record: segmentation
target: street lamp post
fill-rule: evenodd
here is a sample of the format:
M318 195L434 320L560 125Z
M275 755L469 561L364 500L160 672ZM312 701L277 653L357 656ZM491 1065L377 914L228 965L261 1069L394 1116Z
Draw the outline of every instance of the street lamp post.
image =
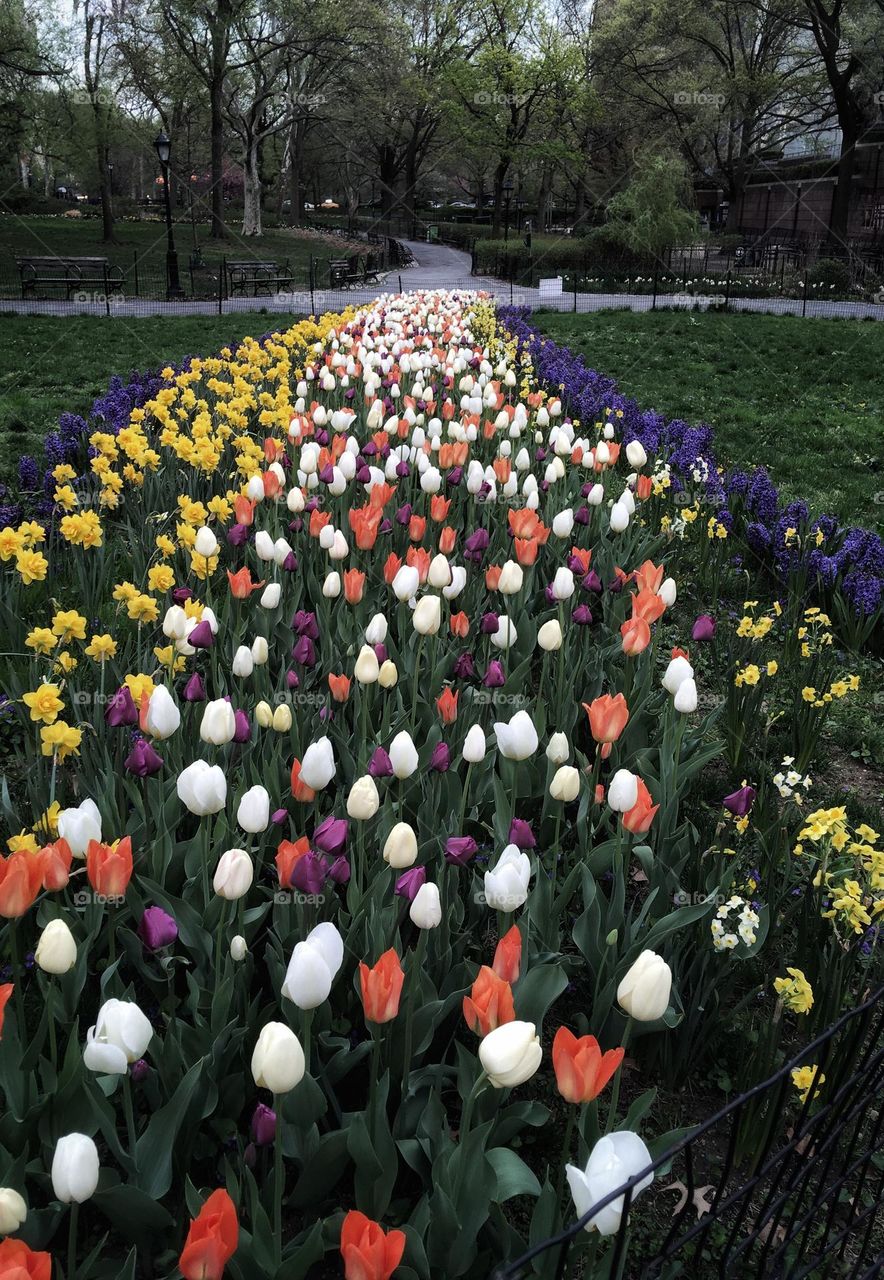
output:
M171 151L171 142L165 132L161 130L154 143L161 166L163 182L165 213L167 233L167 251L166 255L167 275L167 299L176 300L185 297L180 283L177 253L175 249L169 183L169 162Z
M503 184L503 189L505 200L505 246L508 245L508 240L510 221L510 202L513 189L513 185L510 181Z

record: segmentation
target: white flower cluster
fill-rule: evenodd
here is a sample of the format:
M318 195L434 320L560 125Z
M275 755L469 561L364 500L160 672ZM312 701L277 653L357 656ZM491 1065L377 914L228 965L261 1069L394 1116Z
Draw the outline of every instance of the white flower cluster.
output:
M800 785L805 791L811 787L811 778L806 774L803 778L795 769L791 767L794 763L794 756L785 756L782 761L781 770L773 776L773 782L782 798L794 800L796 804L802 804L802 795L796 790Z
M734 895L718 909L711 923L711 930L714 948L718 951L734 950L741 942L748 947L755 943L759 917L748 901L738 895Z

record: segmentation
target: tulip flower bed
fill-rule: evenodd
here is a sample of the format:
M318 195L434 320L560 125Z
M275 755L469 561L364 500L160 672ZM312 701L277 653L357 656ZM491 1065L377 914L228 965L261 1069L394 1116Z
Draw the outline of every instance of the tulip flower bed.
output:
M725 1042L748 1085L854 998L877 970L875 919L884 906L884 856L875 831L807 775L826 715L859 681L837 664L829 618L800 591L747 601L734 625L685 612L682 598L715 597L726 566L715 527L702 557L679 535L689 521L663 432L636 432L629 407L601 386L590 416L574 416L535 366L536 350L479 295L441 292L393 297L241 345L114 392L123 408L97 431L69 430L36 508L2 530L7 846L0 868L5 971L0 986L0 1276L92 1278L477 1277L583 1214L673 1140L672 1108L664 1097ZM583 1246L600 1259L623 1211L617 1200L591 1219ZM808 1062L790 1105L824 1092L824 1081ZM655 1204L651 1178L640 1183L633 1220Z

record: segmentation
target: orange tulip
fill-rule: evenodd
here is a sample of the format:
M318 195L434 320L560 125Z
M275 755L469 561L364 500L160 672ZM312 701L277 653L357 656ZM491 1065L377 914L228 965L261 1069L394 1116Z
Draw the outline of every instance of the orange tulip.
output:
M536 561L540 545L536 539L532 538L525 539L519 538L514 538L514 545L516 558L520 565L527 566L533 565Z
M344 674L337 675L330 673L328 675L328 682L332 697L336 702L343 703L348 699L351 686L351 680Z
M344 572L343 576L344 594L346 602L352 605L357 604L362 601L366 577L365 573L357 569L351 569Z
M331 519L331 512L322 510L318 507L313 509L310 515L309 528L309 534L313 537L317 538L324 527L330 523Z
M445 688L436 700L436 704L442 723L446 725L453 724L457 718L459 693L453 691L450 686Z
M19 849L7 858L0 855L0 916L7 919L17 919L24 915L33 903L42 886L42 860L38 854L24 849Z
M406 1241L405 1233L397 1229L385 1232L379 1224L358 1211L351 1210L346 1214L341 1231L340 1250L345 1269L345 1280L389 1280L401 1261Z
M236 1208L228 1192L222 1188L213 1192L203 1204L198 1215L190 1224L186 1240L178 1262L178 1266L186 1280L221 1280L226 1264L237 1250L239 1230Z
M348 517L351 530L354 534L357 548L361 550L372 550L375 544L383 514L382 507L371 503L367 506L348 510Z
M469 632L469 616L462 611L450 616L449 621L450 630L452 634L461 638L465 638Z
M0 1280L51 1280L52 1260L50 1253L30 1249L22 1240L9 1237L0 1244Z
M491 967L482 966L472 986L470 995L463 998L463 1016L469 1028L482 1037L501 1025L515 1020L515 1013L510 983L497 975Z
M511 476L512 465L509 458L497 457L492 464L496 479L501 485L505 485Z
M308 837L304 836L294 842L283 840L279 845L275 859L280 887L286 889L292 887L292 876L296 863L309 852L310 846Z
M624 695L619 693L613 697L606 695L598 697L590 704L582 704L589 718L591 734L595 742L605 744L613 743L620 737L629 719L629 710Z
M312 802L315 798L315 790L300 782L300 760L294 759L291 771L291 789L293 797L300 802Z
M672 648L671 653L671 658L682 657L689 662L690 658L689 651L683 648L677 646Z
M569 1029L563 1026L557 1030L553 1043L552 1056L558 1090L566 1101L576 1104L590 1102L599 1096L623 1061L626 1050L622 1047L602 1053L597 1039L591 1035L575 1037Z
M443 523L447 518L451 504L451 500L437 494L431 498L430 507L430 517L436 523Z
M653 624L665 611L665 603L657 593L643 588L638 594L632 597L632 616L642 618L649 624Z
M263 580L259 582L252 582L249 567L244 567L235 573L227 572L231 595L237 599L247 599L253 591L261 588L266 584Z
M636 497L640 500L645 500L650 497L653 489L653 482L651 476L642 474L638 476L635 489Z
M588 573L590 566L592 557L592 553L591 549L584 549L575 546L571 548L571 556L577 559L580 563L580 576L584 576Z
M624 829L634 834L643 834L647 833L660 806L653 804L651 795L643 780L637 779L637 797L636 804L621 816Z
M622 650L628 656L634 656L642 652L649 645L651 637L648 623L642 617L634 617L622 624L620 630L622 638Z
M113 846L106 845L94 840L90 841L87 849L86 862L88 881L97 894L107 897L118 897L125 894L133 871L133 859L131 845L131 838L127 836Z
M414 543L418 543L422 541L425 535L426 529L426 518L418 515L412 515L408 528L409 539Z
M263 448L265 460L270 463L280 460L284 454L285 449L281 442L271 437L266 437L263 442Z
M243 495L237 495L233 501L234 511L237 523L241 525L249 526L253 524L254 518L254 512L257 504L255 500L250 499Z
M493 592L497 590L502 572L502 567L493 563L486 569L485 576L486 586L488 590Z
M440 532L439 541L439 551L443 554L449 555L453 550L456 544L456 530L450 526L444 526Z
M0 1039L2 1039L2 1033L5 1016L5 1009L14 989L14 983L5 983L0 986Z
M402 559L393 552L390 552L384 564L383 574L384 580L387 585L391 584L402 565Z
M522 950L522 941L521 934L517 925L513 925L499 941L496 948L492 965L493 972L500 978L510 983L517 981L519 976Z
M366 1021L382 1024L393 1020L398 1014L404 975L399 958L395 950L391 948L384 953L371 969L362 961L359 966L361 993Z
M664 566L655 566L649 558L634 573L635 580L641 589L657 593L663 581L665 571Z
M282 484L275 472L271 471L263 472L261 477L263 485L265 498L275 498L280 492L282 488Z
M418 547L410 547L406 554L406 564L411 567L417 567L419 574L419 580L421 584L425 584L428 577L431 560L430 554L426 549Z
M396 493L396 486L385 482L375 485L371 488L369 498L370 507L378 509L380 513Z
M44 889L52 891L62 890L68 884L70 868L72 859L72 852L66 839L60 838L54 842L43 847L40 851L42 881Z

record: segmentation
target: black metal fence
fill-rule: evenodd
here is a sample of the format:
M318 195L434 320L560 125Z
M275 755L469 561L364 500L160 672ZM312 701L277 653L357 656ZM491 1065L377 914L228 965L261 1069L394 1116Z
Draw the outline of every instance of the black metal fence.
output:
M836 1022L766 1080L732 1102L598 1202L567 1230L539 1243L514 1262L496 1270L490 1280L554 1280L582 1276L600 1280L669 1280L683 1276L775 1280L870 1280L884 1271L884 994L884 987ZM619 1228L608 1237L585 1227L609 1204L622 1209ZM635 1189L653 1173L654 1183L638 1195ZM796 1086L792 1071L810 1067Z

